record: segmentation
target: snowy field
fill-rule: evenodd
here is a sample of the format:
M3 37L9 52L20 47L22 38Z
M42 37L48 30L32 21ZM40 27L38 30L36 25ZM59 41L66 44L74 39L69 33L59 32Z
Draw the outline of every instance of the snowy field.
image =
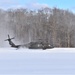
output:
M75 75L75 48L57 48L44 50L40 49L39 50L37 49L38 50L24 49L18 49L18 50L11 48L0 48L0 75Z

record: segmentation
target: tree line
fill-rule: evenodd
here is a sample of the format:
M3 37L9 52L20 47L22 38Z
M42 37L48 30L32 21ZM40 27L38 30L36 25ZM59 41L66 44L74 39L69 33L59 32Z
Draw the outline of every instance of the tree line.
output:
M0 33L2 34L3 27L5 29L4 32L4 33L13 34L13 36L15 36L21 44L26 43L33 41L39 41L40 38L43 42L47 42L56 47L75 47L75 14L68 10L66 10L55 8L43 8L36 10L30 10L22 8L18 8L20 9L12 9L6 10L0 9Z

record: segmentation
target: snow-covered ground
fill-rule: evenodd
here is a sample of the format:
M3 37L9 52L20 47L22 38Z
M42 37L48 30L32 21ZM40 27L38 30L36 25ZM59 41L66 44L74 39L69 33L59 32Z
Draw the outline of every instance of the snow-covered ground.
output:
M57 48L44 50L40 49L39 50L37 49L38 50L24 49L18 49L18 50L11 48L0 48L0 75L75 75L75 48Z

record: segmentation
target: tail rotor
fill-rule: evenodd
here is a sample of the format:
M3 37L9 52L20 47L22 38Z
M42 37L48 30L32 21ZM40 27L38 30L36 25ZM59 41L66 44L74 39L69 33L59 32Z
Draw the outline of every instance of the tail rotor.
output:
M11 39L9 35L8 34L8 39L4 40L5 41L11 40L15 38L14 37L12 38Z

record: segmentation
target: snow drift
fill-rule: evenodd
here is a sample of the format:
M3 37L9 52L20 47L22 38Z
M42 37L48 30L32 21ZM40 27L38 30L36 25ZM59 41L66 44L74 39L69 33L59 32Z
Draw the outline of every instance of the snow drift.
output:
M75 75L75 48L58 48L43 50L41 49L37 50L25 49L27 48L23 49L19 49L17 50L13 48L0 48L0 75Z

